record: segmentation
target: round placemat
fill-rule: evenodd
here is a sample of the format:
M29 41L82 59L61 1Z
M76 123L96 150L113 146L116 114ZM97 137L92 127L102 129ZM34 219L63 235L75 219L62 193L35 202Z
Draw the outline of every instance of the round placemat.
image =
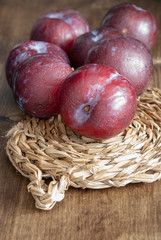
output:
M88 188L97 189L113 187L121 187L131 183L145 182L150 183L160 179L161 175L161 153L160 149L161 145L161 90L154 88L149 88L145 93L138 98L138 102L137 111L133 120L129 126L124 131L112 138L105 140L95 140L86 138L75 133L64 124L59 114L59 116L44 120L27 116L26 118L14 126L7 134L8 139L6 149L7 154L14 167L25 177L29 179L28 190L32 195L35 200L35 204L37 208L45 210L51 209L55 204L63 199L66 191L70 186L78 188Z

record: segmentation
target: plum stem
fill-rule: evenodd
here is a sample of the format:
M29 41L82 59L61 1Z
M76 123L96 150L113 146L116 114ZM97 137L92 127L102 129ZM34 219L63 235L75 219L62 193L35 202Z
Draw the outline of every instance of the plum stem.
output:
M84 108L85 111L88 112L90 111L90 105L86 105Z

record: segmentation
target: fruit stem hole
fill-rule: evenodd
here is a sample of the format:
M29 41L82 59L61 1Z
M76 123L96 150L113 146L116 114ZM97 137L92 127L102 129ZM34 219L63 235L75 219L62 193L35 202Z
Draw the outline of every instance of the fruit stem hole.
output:
M84 108L85 111L88 112L90 111L90 105L86 105Z

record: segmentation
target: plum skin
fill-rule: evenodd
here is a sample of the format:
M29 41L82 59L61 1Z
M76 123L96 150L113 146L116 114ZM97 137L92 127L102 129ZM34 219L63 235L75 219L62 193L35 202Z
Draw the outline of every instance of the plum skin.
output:
M127 79L119 74L113 69L109 67L99 64L89 64L76 69L73 73L70 74L63 83L60 92L59 102L60 106L60 113L64 122L68 126L74 131L81 135L91 138L98 139L105 139L114 136L119 133L123 130L129 125L135 114L137 104L135 91Z
M30 115L36 117L43 118L47 118L59 114L59 96L60 88L62 84L65 79L72 71L70 65L63 61L59 58L55 56L37 54L32 56L31 56L20 64L15 73L13 83L13 94L17 103L21 110Z
M153 65L152 60L151 54L147 48L143 43L136 39L125 37L119 37L121 38L103 40L98 43L90 50L86 59L85 64L93 63L104 64L109 66L115 69L122 75L126 77L130 82L134 88L137 96L141 95L146 89L149 85L152 78Z
M135 5L128 3L124 3L115 6L109 10L102 20L101 26L115 27L116 28L124 35L122 36L132 37L137 39L141 41L151 50L155 44L157 39L158 31L157 21L156 20L152 13Z
M58 11L49 13L42 16L36 21L31 31L30 38L30 39L39 41L43 41L53 43L59 46L65 51L68 53L72 45L76 38L80 36L82 34L89 31L89 26L87 22L79 12L74 10L68 9L60 11Z
M13 76L16 70L21 63L22 62L32 55L41 54L55 55L70 64L70 63L69 59L67 55L61 48L54 44L49 43L40 41L34 41L30 40L30 41L21 42L13 47L10 52L7 59L5 68L7 81L8 81L9 86L12 88L12 82Z
M88 52L97 42L107 38L113 38L120 37L122 36L116 28L107 27L103 27L83 34L76 39L69 52L69 56L72 66L75 68L79 67L83 65L86 59Z

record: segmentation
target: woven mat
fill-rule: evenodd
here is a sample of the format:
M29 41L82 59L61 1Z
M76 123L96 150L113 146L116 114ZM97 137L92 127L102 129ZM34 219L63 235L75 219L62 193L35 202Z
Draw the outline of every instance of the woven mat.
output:
M28 178L30 182L27 187L35 200L35 204L37 208L45 210L51 209L55 204L63 199L66 191L70 186L78 188L89 188L96 189L125 186L125 184L142 182L151 183L161 178L161 153L160 149L161 145L161 90L154 88L146 91L143 95L138 98L138 105L136 114L131 124L120 134L110 139L98 141L77 135L66 126L63 123L60 116L51 118L46 120L42 120L28 116L11 129L8 134L8 140L6 148L6 152L13 165L24 177Z

